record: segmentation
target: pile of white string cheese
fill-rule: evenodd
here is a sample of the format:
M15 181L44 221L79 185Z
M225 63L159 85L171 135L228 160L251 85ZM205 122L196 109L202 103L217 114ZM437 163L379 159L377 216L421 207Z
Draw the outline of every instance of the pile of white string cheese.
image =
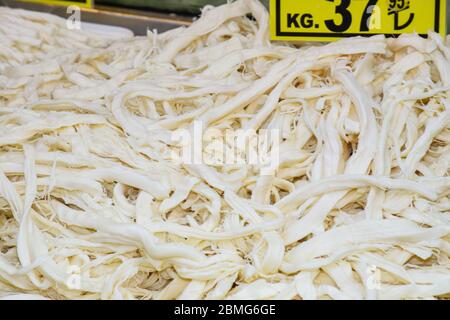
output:
M0 298L103 299L376 299L443 298L450 296L450 177L450 44L432 32L427 39L408 33L395 40L382 37L352 38L324 45L293 45L269 41L268 13L257 0L240 0L217 8L207 7L192 25L160 34L149 32L146 37L106 38L67 28L65 20L53 16L1 7L0 17ZM183 148L173 135L181 129L191 133L197 123L223 137L230 131L255 132L257 137L268 131L279 132L278 166L266 175L256 163L187 163L173 156Z

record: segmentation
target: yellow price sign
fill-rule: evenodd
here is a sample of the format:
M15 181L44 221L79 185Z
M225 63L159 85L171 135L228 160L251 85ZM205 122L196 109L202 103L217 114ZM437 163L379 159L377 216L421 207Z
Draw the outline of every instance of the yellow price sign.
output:
M72 6L77 6L83 8L92 8L93 6L94 0L21 0L21 1L38 3L50 5L54 5L67 6L67 7Z
M333 41L341 38L357 36L367 36L379 34L384 34L391 37L398 36L403 33L417 33L425 36L431 30L444 35L446 34L446 0L270 0L271 30L271 36L273 40L318 41Z

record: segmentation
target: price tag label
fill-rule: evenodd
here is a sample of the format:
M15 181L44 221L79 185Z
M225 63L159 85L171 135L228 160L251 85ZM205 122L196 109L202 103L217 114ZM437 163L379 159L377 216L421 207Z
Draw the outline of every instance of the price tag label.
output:
M60 0L22 0L20 1L39 3L44 4L51 5L68 6L66 7L73 6L77 6L81 8L92 8L93 6L94 0Z
M446 33L446 0L270 0L271 30L271 39L276 40L315 41L332 41L347 37L360 36L367 36L381 34L392 37L398 36L403 33L417 33L425 36L430 29L445 36Z

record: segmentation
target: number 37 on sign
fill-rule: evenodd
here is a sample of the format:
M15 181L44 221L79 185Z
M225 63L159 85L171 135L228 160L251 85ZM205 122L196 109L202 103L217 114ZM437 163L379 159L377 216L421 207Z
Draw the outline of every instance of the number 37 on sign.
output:
M270 0L271 34L272 40L315 41L332 41L347 37L360 36L367 36L381 34L392 37L398 36L403 33L417 33L424 36L431 30L446 35L446 0Z

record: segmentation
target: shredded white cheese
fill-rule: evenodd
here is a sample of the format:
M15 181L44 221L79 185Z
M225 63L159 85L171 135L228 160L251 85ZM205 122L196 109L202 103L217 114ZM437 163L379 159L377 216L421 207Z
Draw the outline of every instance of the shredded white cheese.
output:
M411 33L392 40L381 36L348 39L324 45L295 45L269 41L268 13L256 0L240 0L215 8L209 6L191 26L143 37L107 38L79 30L68 30L63 19L46 14L0 7L0 259L0 299L421 299L449 297L450 289L450 177L450 44L432 32L427 40ZM231 132L254 132L258 139L267 131L279 132L278 166L263 174L262 165L246 162L187 162L174 156L183 148L181 131L194 135L199 124L211 134L200 138L208 146L193 153L214 159L214 140ZM240 150L246 160L250 151Z

